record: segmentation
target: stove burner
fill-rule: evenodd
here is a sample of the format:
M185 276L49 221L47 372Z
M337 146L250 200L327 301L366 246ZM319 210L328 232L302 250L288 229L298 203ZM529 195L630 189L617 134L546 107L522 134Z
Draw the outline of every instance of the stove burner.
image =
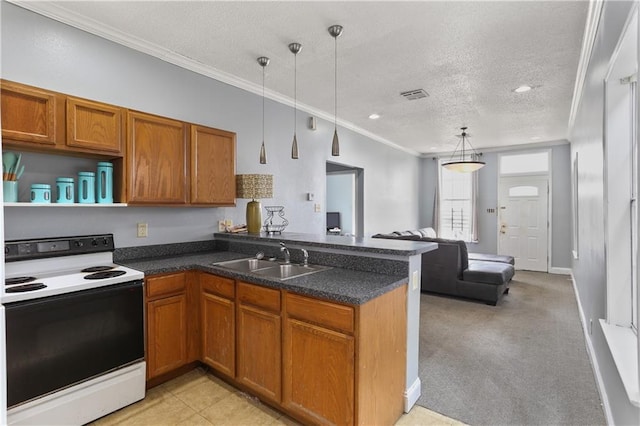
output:
M31 277L24 276L20 277L10 278L5 279L5 285L23 284L31 281L35 281L36 279L35 277Z
M28 284L20 285L12 287L5 289L5 293L10 293L25 292L38 290L48 287L44 284L40 283L30 283Z
M108 266L104 265L106 266L95 266L86 268L81 270L81 272L88 272L86 273L93 272L98 272L107 271L115 268L115 266Z
M118 270L115 270L111 271L105 271L93 273L88 275L84 277L84 279L95 280L100 279L111 278L126 274L126 271Z

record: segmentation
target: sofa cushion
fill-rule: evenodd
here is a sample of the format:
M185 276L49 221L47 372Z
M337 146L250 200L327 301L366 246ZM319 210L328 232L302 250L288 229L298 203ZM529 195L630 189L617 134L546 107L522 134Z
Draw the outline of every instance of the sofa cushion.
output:
M469 282L479 282L488 284L501 285L507 283L513 278L515 271L513 266L509 264L499 262L483 261L474 261L469 261L468 268L463 271L463 280Z
M487 261L507 263L513 265L515 264L514 257L507 255L499 255L479 253L468 253L469 260Z
M434 229L429 227L430 228L422 228L418 230L422 237L435 238L437 237L436 233Z

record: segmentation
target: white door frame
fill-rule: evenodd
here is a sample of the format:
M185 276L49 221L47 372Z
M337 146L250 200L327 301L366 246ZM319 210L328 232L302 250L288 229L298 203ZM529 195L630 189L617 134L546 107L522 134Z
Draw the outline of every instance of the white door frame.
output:
M496 219L499 217L499 211L500 197L499 190L502 177L537 177L546 176L548 181L547 220L548 224L547 229L547 250L548 256L547 267L548 273L562 273L557 271L552 266L553 251L552 250L552 238L553 234L552 229L553 225L552 214L553 210L552 206L553 194L553 162L552 149L541 149L526 151L509 152L499 153L498 158L497 190L498 206L497 215ZM548 152L548 171L544 173L503 174L500 169L501 159L503 155L535 154L533 153ZM496 220L496 243L499 244L500 232L500 225L499 220Z
M539 261L540 268L544 267L543 272L549 272L549 261L550 257L549 248L549 224L550 222L548 204L549 200L549 178L545 175L526 175L522 176L501 176L498 191L499 196L504 193L503 190L508 188L513 185L521 186L525 186L529 185L533 187L540 188L541 192L539 192L536 198L545 202L545 210L538 210L540 213L545 215L546 224L542 224L544 227L544 238L546 238L546 245L542 247L545 251L543 256L536 256ZM502 241L504 243L504 236L500 231L503 221L503 207L508 205L511 200L509 196L505 196L509 199L500 198L498 214L498 254L509 254L504 252L504 247L500 250ZM527 225L521 223L518 230ZM527 267L523 268L518 269L529 270ZM521 258L524 253L519 252ZM518 267L518 260L516 260L516 267Z

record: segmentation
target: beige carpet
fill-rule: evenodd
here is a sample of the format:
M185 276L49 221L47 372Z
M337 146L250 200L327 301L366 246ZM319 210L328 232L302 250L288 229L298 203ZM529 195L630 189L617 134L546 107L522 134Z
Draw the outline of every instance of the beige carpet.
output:
M511 285L511 290L495 307L476 302L421 294L420 356L419 375L422 382L422 394L417 404L471 425L605 425L606 423L588 356L573 289L568 276L518 271Z

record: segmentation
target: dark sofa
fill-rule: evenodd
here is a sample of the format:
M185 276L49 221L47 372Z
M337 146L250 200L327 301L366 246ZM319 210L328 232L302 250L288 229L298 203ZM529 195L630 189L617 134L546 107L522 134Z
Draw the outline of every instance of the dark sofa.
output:
M495 306L502 296L508 292L510 282L515 273L513 257L507 256L476 254L469 254L465 241L452 240L430 237L433 233L431 227L413 231L394 232L387 234L375 234L373 238L399 239L424 241L438 243L438 249L422 254L422 260L421 291L430 292L480 300Z

